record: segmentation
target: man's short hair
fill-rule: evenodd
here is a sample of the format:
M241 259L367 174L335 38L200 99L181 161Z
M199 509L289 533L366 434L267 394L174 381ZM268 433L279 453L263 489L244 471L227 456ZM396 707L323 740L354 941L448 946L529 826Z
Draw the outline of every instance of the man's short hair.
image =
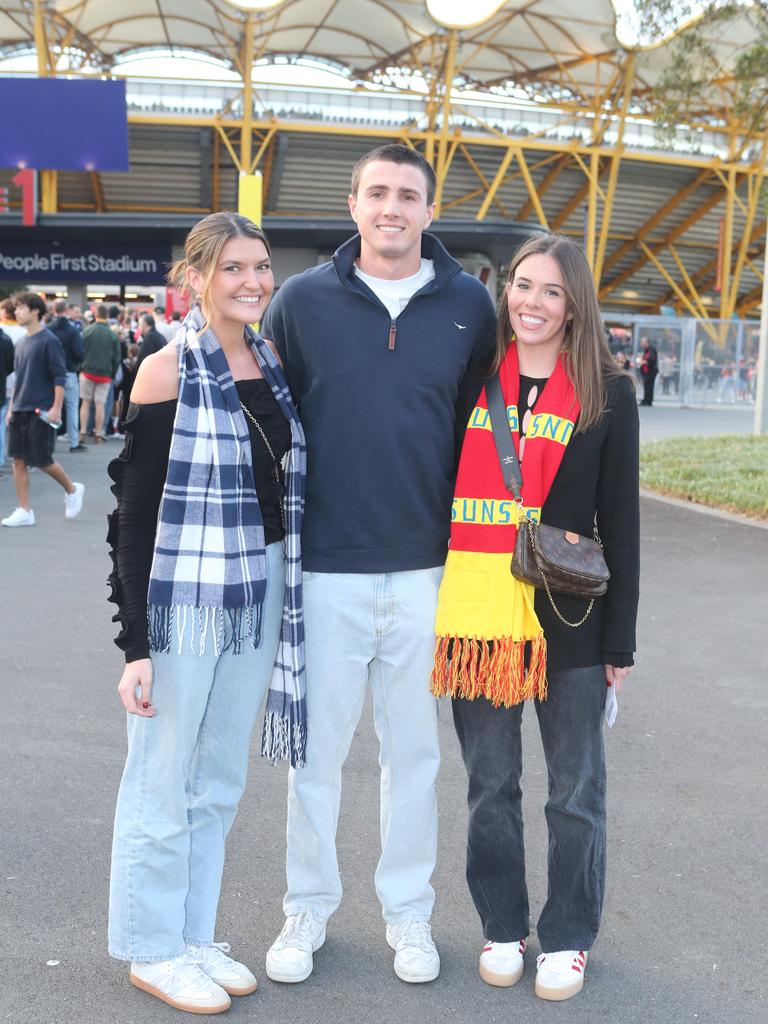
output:
M100 303L94 308L95 317L100 320L108 320L108 310L106 304Z
M436 178L433 168L421 154L403 144L387 144L370 151L358 160L353 169L351 184L351 192L353 196L357 195L360 180L363 170L368 163L375 161L384 161L399 164L409 164L420 169L425 176L427 206L431 205L434 201L436 186Z
M119 306L114 304L109 307L109 311L108 315L110 319L118 319L121 311Z
M155 318L151 314L147 313L142 313L140 320L145 323L148 328L153 329L155 328L156 324Z
M172 321L176 321L176 322L181 320L181 313L178 311L174 311L171 315L171 317Z
M68 308L66 300L60 298L55 301L53 305L53 312L60 316L64 314Z
M0 308L7 320L12 321L15 319L15 300L12 298L7 298L1 303Z
M24 305L31 310L37 310L41 321L47 312L47 305L44 299L38 293L29 291L18 294L15 298L16 305Z
M154 308L154 312L159 315L164 315L165 312L165 308L161 306L157 306Z

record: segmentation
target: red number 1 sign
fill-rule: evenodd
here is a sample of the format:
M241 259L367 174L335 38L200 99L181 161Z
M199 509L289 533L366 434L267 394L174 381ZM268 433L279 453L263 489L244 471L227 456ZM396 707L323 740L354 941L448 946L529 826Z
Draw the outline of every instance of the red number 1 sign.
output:
M35 226L37 214L37 173L35 169L28 168L19 172L12 178L12 182L22 190L22 225L27 226Z

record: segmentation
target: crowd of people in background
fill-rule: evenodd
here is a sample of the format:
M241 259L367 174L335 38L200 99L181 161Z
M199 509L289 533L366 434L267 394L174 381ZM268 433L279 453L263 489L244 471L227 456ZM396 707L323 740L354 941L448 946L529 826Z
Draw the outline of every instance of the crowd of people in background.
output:
M181 324L181 314L176 311L168 321L160 306L152 313L119 305L95 304L85 310L61 297L51 302L35 292L19 292L0 302L0 478L12 469L18 505L15 511L1 521L4 526L34 526L34 513L29 506L29 470L42 469L65 489L66 518L73 518L80 512L84 487L70 479L53 457L57 437L65 435L70 453L87 453L89 444L101 444L108 438L123 439L121 423L127 413L133 381L144 357L163 348L175 335Z
M68 436L70 452L85 452L89 443L100 443L108 438L123 439L120 424L129 404L131 387L139 366L146 356L159 350L173 338L181 325L182 315L176 310L166 319L164 308L156 307L153 312L116 304L94 303L84 310L78 304L59 298L51 302L44 300L46 311L41 318L41 325L57 337L61 344L66 370L62 426L57 433ZM17 343L28 334L15 316L20 292L0 302L0 452L0 476L8 472L5 444L7 404L14 394L14 353Z

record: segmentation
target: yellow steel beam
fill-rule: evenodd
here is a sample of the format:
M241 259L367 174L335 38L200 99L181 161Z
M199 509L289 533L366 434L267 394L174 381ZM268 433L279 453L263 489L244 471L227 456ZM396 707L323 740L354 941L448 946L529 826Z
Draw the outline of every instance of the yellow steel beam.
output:
M486 191L488 190L491 185L479 167L468 149L463 143L459 143L460 151L471 168L480 181ZM509 218L508 212L497 196L493 200L505 218Z
M702 300L702 298L692 280L674 245L670 245L668 248L675 261L679 271L687 287L691 299L699 309L701 317L708 318L709 314Z
M685 218L682 222L669 232L664 242L654 247L656 251L659 251L682 235L695 223L708 213L711 209L722 201L722 194L717 190ZM600 289L599 296L602 301L608 294L629 279L648 262L647 255L642 255L628 268L619 274ZM645 243L639 239L640 248L645 252Z
M243 115L241 128L239 169L242 174L248 174L252 160L253 102L253 87L252 82L254 51L254 14L250 11L245 18L242 46Z
M104 199L103 190L100 174L96 170L91 172L91 179L94 196L94 204L97 212L105 212L106 208Z
M567 167L571 159L567 156L558 156L555 162L539 184L536 190L539 200L556 181ZM514 219L518 221L527 219L534 208L532 197L529 194L529 197L518 210Z
M590 185L588 180L577 191L558 214L552 219L551 228L554 231L559 231L564 223L568 220L573 213L584 201L588 194Z
M726 190L730 189L729 180L719 167L715 167L714 172L721 182ZM739 207L744 216L748 216L748 210L747 206L736 191L734 194L734 201Z
M457 33L454 29L449 35L443 71L443 79L442 83L443 97L436 169L436 190L435 194L436 214L439 218L443 189L448 168L447 159L447 153L450 119L452 90L455 71L457 40Z
M616 151L611 161L607 193L603 208L595 262L593 270L593 277L596 287L599 287L603 266L619 171L623 149L623 140L626 118L629 108L631 90L634 80L635 56L631 51L627 58L624 69L624 82L621 109L617 130Z
M735 310L741 278L750 242L759 200L761 195L766 168L766 141L764 140L761 151L760 164L761 170L757 177L748 182L749 192L749 203L746 216L746 221L742 230L742 237L735 266L732 275L731 289L727 301L727 316L731 317Z
M670 286L682 304L688 309L692 316L697 318L701 318L701 314L674 280L652 250L642 241L638 244L645 254L648 260L652 262L658 271L664 278Z
M598 177L599 157L597 153L593 152L590 157L590 164L586 234L586 257L594 278L596 225L597 211Z
M726 208L721 241L720 314L721 319L728 319L728 305L730 293L734 218L734 210L736 190L736 171L732 169L728 173L728 177L726 193Z
M51 54L45 17L46 12L43 0L35 0L34 7L34 36L37 60L37 72L39 77L55 76L55 67ZM44 214L53 214L57 212L58 200L58 184L57 171L48 169L42 169L39 176L40 188L41 209Z
M593 172L592 159L596 152L599 156L600 150L593 148L583 150L584 154L590 156L590 166L587 165L578 150L573 150L573 157L587 178L590 185L594 187L597 193L604 202L606 197L599 183L599 175L595 176Z
M631 240L623 244L606 259L603 270L606 272L622 259L628 252L635 248L638 240L646 238L655 227L665 219L671 213L711 175L710 170L704 170L672 197L649 219L645 223Z
M480 221L484 220L490 206L503 180L510 163L515 153L515 147L509 146L503 158L492 183L476 215L476 220Z
M522 149L518 149L516 154L521 173L527 187L528 193L541 224L548 230L549 225L541 203L540 198L530 172Z
M250 166L249 173L253 174L258 166L266 150L276 133L277 129L273 127L266 133L256 154L254 157Z
M211 212L217 212L220 208L220 163L221 135L219 131L213 131L213 138L212 180L211 197Z
M214 122L214 126L228 151L235 167L235 168L240 169L239 158L224 128L221 124Z

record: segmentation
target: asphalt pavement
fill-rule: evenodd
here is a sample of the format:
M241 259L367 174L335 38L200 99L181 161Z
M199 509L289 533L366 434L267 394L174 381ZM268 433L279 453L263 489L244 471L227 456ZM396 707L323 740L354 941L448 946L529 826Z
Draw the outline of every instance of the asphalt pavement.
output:
M768 691L764 656L767 612L768 529L645 498L642 502L642 584L637 663L621 695L619 722L607 736L609 787L608 887L602 929L589 961L584 992L566 1004L543 1003L532 994L538 941L532 933L523 981L510 990L488 988L477 975L482 933L464 882L465 778L448 706L441 707L440 831L433 930L442 958L441 976L432 984L412 987L396 979L372 882L378 851L378 762L369 706L361 722L347 766L338 841L345 895L310 979L297 987L271 983L263 973L264 954L282 925L286 769L265 764L254 749L248 788L229 841L217 936L253 967L260 981L256 995L234 1000L227 1019L275 1024L474 1022L547 1022L567 1016L572 1024L764 1023L765 1019L765 915ZM182 1020L182 1015L130 986L126 967L106 955L106 911L112 814L125 750L125 726L115 689L122 667L106 597L106 514L113 504L105 471L116 442L79 455L61 454L60 461L87 488L81 517L66 522L60 488L38 471L30 478L36 528L0 531L0 723L0 1021L28 1024L152 1024ZM526 842L533 922L546 896L545 774L534 713L524 714ZM708 409L700 420L659 405L641 411L642 436L732 432L731 410ZM9 477L0 480L0 510L4 516L16 505ZM743 413L743 432L751 431L751 419Z

